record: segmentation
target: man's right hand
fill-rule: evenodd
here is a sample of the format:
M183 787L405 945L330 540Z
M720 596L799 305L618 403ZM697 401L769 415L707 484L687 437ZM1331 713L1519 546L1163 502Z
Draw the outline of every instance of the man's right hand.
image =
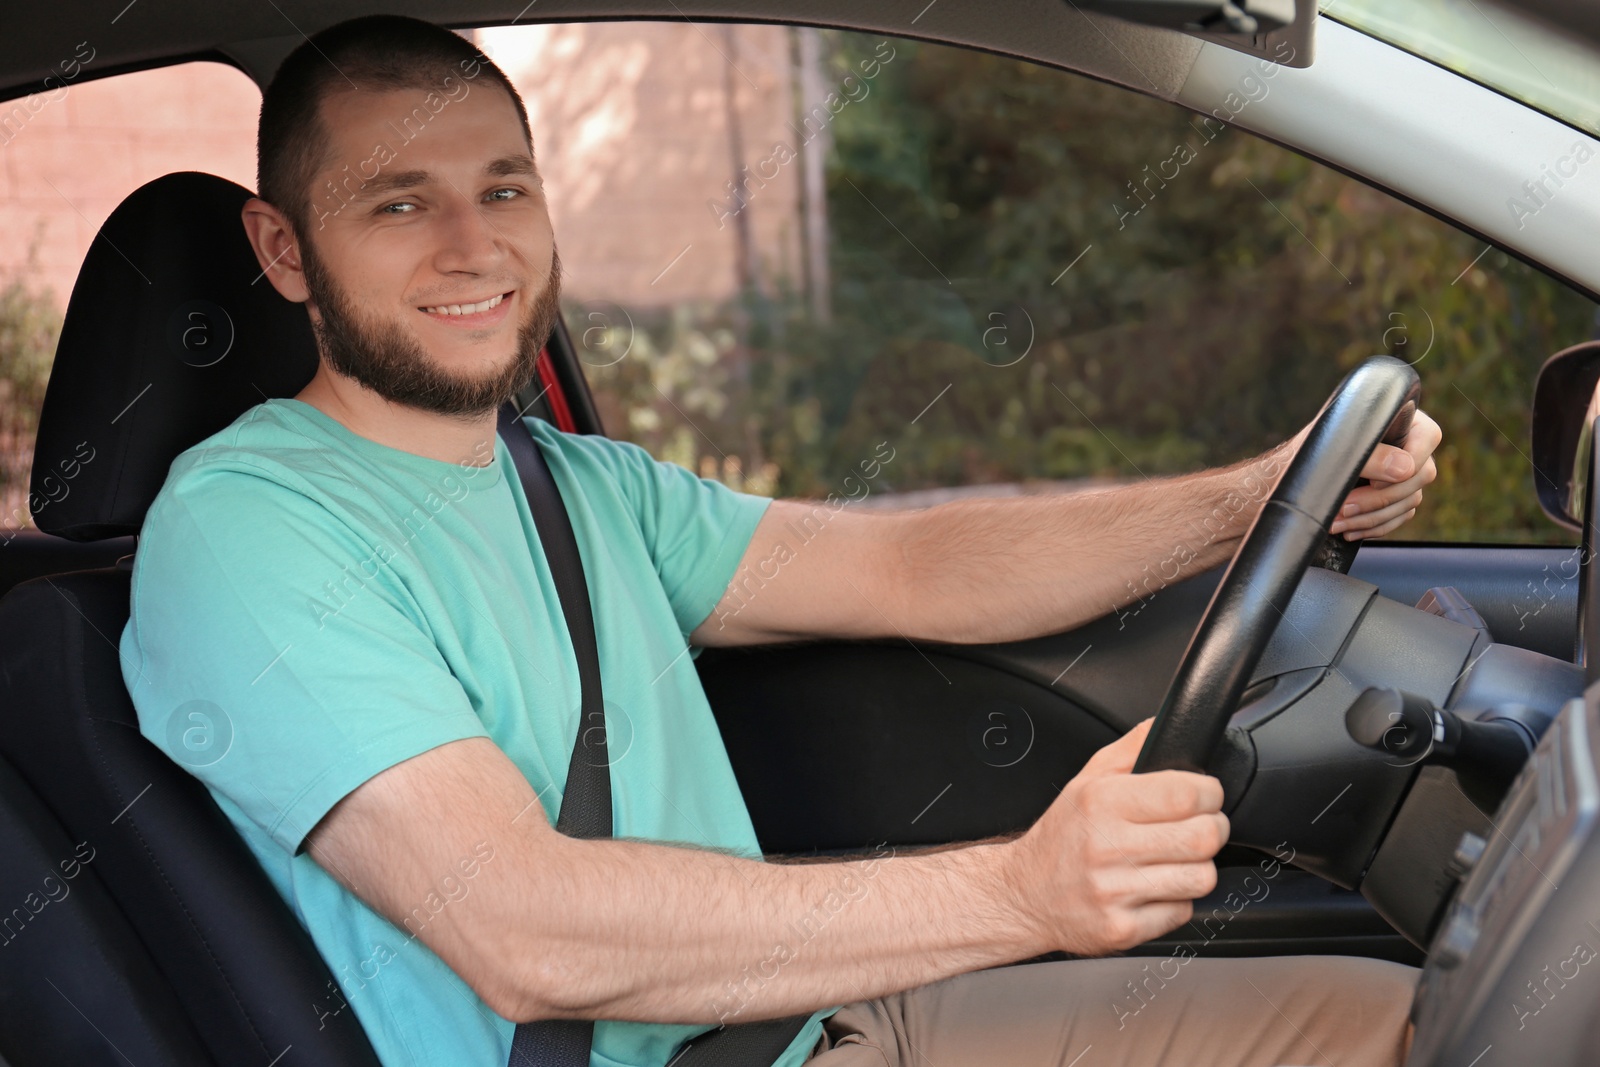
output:
M1148 720L1096 753L1027 833L1009 844L1009 875L1026 915L1052 949L1079 955L1096 955L1126 949L1174 929L1193 917L1192 900L1213 890L1218 879L1213 857L1228 839L1229 821L1221 812L1224 791L1216 778L1180 770L1133 775L1132 769L1153 720Z

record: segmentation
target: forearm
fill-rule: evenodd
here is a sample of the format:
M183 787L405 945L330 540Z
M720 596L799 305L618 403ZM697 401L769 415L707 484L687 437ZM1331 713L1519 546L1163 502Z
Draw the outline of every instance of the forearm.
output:
M899 991L967 971L1026 958L1048 950L1021 915L1008 886L1005 844L985 844L927 855L894 856L886 849L866 860L823 864L770 864L704 851L628 841L564 841L559 848L543 850L531 884L509 901L516 907L503 918L506 951L524 962L519 998L528 1017L565 1017L712 1023L780 1017Z
M1170 930L1190 917L1189 900L1212 890L1216 875L1209 861L1227 835L1220 784L1202 776L1163 770L1133 781L1128 774L1147 730L1142 726L1096 754L1037 822L1020 836L932 853L817 864L767 863L700 849L627 840L575 840L554 831L523 772L491 741L477 736L440 745L379 773L338 802L306 838L306 848L323 869L450 967L495 1011L507 1019L586 1018L710 1024L787 1016L909 989L961 973L1060 950L1086 955L1122 950Z
M901 618L906 635L934 640L975 643L1014 640L1067 630L1153 596L1170 584L1228 561L1270 492L1288 456L1282 447L1239 465L1182 477L1146 480L1108 490L1009 499L956 501L905 517Z

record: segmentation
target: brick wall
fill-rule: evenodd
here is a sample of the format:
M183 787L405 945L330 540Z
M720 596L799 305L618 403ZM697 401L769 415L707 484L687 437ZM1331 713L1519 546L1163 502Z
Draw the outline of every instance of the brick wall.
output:
M252 187L254 171L253 127L260 95L253 83L236 69L215 63L191 63L178 67L78 83L28 101L0 105L0 275L7 279L25 269L30 247L36 248L36 268L28 272L35 285L50 288L63 308L94 233L124 196L141 185L172 170L205 170ZM26 119L5 121L20 110Z

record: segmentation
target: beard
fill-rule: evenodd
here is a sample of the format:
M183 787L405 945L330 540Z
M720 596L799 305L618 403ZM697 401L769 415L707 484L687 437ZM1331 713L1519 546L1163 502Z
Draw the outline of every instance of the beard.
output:
M560 259L553 245L547 284L530 303L517 330L514 351L502 368L477 375L452 373L437 366L415 335L399 323L376 321L361 314L318 259L308 240L301 243L303 269L310 300L319 313L312 323L322 356L332 370L352 379L392 403L457 418L472 418L494 411L535 378L538 355L559 320Z

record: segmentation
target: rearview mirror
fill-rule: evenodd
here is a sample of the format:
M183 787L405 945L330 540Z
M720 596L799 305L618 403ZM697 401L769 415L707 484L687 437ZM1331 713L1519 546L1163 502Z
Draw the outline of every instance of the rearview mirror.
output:
M1535 385L1531 424L1531 448L1537 497L1542 509L1557 523L1576 529L1582 529L1591 479L1590 458L1594 444L1596 418L1600 415L1600 340L1577 344L1551 356L1541 368Z
M1134 22L1179 30L1250 35L1284 29L1294 21L1296 12L1295 0L1087 0L1084 6Z
M1182 33L1256 58L1267 65L1257 69L1267 73L1274 66L1303 68L1311 66L1314 49L1314 27L1318 17L1318 0L1064 0L1080 16L1086 10L1113 17L1128 23ZM1116 29L1096 26L1092 28L1126 56L1124 46L1113 39ZM1135 49L1144 45L1130 42Z

